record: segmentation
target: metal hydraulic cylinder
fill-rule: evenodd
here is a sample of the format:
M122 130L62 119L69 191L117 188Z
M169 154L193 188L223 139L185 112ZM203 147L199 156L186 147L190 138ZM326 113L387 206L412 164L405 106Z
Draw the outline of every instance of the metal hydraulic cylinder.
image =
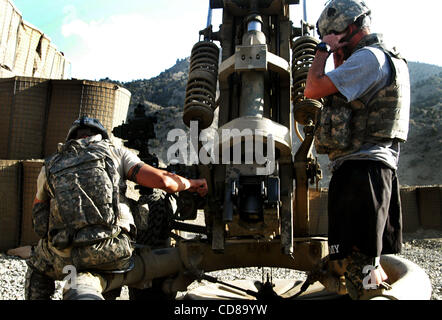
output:
M242 80L240 108L239 113L240 117L251 116L262 118L264 113L264 98L265 90L264 85L265 77L264 72L252 69L250 71L242 72L241 77ZM242 38L243 51L240 57L243 63L249 64L255 66L260 59L260 52L255 49L266 44L266 39L265 35L261 30L262 26L261 17L256 15L249 17L248 27L248 31Z
M251 116L262 118L264 113L264 75L262 72L250 71L242 74L242 87L241 96L240 111L239 113L240 117Z

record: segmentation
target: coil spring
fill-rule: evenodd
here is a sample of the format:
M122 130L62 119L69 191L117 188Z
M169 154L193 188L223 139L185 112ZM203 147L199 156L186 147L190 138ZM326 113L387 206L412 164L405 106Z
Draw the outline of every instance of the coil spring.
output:
M218 72L219 48L212 42L204 41L200 41L193 46L190 61L189 75L186 90L186 95L184 105L183 122L189 127L191 121L198 121L199 129L204 129L210 126L213 120L214 112L216 108L216 89Z
M292 78L293 82L292 93L292 97L294 108L294 116L296 121L303 125L308 124L310 120L315 121L316 114L322 106L320 101L305 98L304 91L308 73L314 59L316 46L320 41L310 36L302 36L295 41L292 45Z

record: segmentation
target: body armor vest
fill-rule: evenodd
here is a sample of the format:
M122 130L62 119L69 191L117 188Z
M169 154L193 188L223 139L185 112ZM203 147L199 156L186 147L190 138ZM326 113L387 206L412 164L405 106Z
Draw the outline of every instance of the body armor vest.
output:
M110 154L109 148L112 144L106 140L92 142L84 140L70 140L60 147L57 153L45 161L45 167L49 189L52 194L51 209L49 220L49 240L56 249L62 249L72 246L84 246L118 236L120 229L117 224L119 217L119 191L121 180Z
M409 122L410 102L410 88L408 67L406 61L396 52L386 49L380 36L376 34L372 34L363 38L353 52L366 46L381 49L386 55L392 70L391 80L388 85L377 92L366 105L359 100L348 103L342 95L336 94L329 98L321 113L318 127L316 133L315 145L318 153L328 154L331 160L358 151L363 144L396 139L403 142L407 140Z

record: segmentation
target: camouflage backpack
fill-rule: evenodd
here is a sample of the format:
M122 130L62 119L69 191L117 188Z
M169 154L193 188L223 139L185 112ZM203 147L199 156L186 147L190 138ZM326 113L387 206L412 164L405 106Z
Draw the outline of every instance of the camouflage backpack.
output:
M109 152L110 142L104 140L97 142L92 142L84 140L70 140L60 147L57 153L45 161L45 167L49 188L57 207L56 216L51 211L51 218L49 222L49 240L55 248L62 249L72 246L84 246L96 243L102 240L116 237L120 230L116 223L119 216L119 175Z

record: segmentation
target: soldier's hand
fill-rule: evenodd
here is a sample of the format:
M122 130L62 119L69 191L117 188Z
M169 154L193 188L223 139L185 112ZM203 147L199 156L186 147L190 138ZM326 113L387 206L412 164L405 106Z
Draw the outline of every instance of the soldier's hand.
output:
M343 48L340 48L336 50L333 52L334 65L336 69L337 68L344 63L344 53Z
M190 188L188 190L191 192L196 192L202 197L208 194L208 187L206 179L192 179L190 180L189 180L191 184Z
M330 50L333 52L337 51L339 49L348 45L348 42L341 42L341 41L346 35L346 33L335 34L333 33L325 36L324 35L323 41L329 45L330 46Z

